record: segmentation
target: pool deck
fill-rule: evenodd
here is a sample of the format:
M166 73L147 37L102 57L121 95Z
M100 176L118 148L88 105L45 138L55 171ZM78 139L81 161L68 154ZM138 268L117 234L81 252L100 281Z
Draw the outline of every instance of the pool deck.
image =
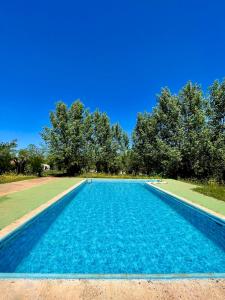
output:
M53 177L39 177L41 178L36 178L27 180L23 180L14 182L6 183L0 185L0 196L2 196L17 192L25 190L42 184L47 183L51 181L57 180L57 178Z
M4 191L4 193L8 192L0 197L0 230L16 221L35 209L46 203L61 193L65 191L76 184L82 180L81 178L54 178L46 178L34 179L25 181L6 184L0 184L0 191ZM20 189L20 191L17 190Z
M0 241L6 236L26 223L43 211L53 204L58 201L64 196L71 191L76 188L84 182L86 181L84 180L80 180L77 182L69 188L58 194L54 197L48 201L29 212L20 218L11 223L7 226L0 230Z
M225 201L223 201L204 195L193 190L194 188L198 187L198 185L191 183L170 179L166 179L167 184L162 184L156 185L166 191L171 193L179 197L186 199L191 202L202 206L221 215L225 216Z
M178 280L170 281L132 280L29 280L17 279L15 280L4 280L0 281L0 291L1 289L0 299L8 300L21 299L43 300L44 299L89 300L106 300L110 299L121 300L135 300L139 299L144 300L153 300L157 299L170 300L175 299L196 300L219 300L225 299L225 280Z
M198 202L196 201L191 201L186 198L179 196L178 193L175 194L171 192L166 189L166 185L164 183L160 184L147 183L149 186L172 196L182 201L183 202L188 204L209 214L214 216L224 221L225 221L225 216L222 214L215 211L211 209L207 208L208 207L203 205L205 204L198 204ZM197 198L196 198L197 200L199 196L197 194ZM214 199L212 199L216 201L218 200ZM196 193L198 194L200 193Z

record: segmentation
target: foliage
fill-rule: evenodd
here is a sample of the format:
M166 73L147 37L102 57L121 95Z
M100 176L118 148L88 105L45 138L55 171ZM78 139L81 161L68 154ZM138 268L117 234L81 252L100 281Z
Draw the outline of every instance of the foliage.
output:
M25 149L16 150L17 143L14 141L6 143L0 143L0 174L8 172L14 172L17 174L32 174L36 175L41 176L43 171L42 164L44 161L44 155L43 151L34 145L30 145ZM15 174L15 179L17 179L16 176ZM13 174L9 176L14 176ZM19 181L19 176L18 179Z
M15 139L14 141L7 143L1 142L0 145L0 174L10 171L12 167L14 155L15 155L15 149L17 145Z
M36 146L31 144L31 145L28 146L26 150L27 156L27 164L25 168L27 173L31 174L35 174L39 176L41 176L43 171L42 163L44 162L44 156L42 150L37 147Z
M137 168L141 173L151 174L155 172L164 176L188 178L193 177L198 179L207 178L213 178L222 183L225 179L225 81L221 83L216 81L210 88L208 97L204 97L200 86L188 82L181 90L178 95L172 95L167 88L163 89L158 97L158 101L157 105L151 114L146 112L138 115L137 122L133 135L133 150Z
M43 129L42 136L47 146L47 158L43 150L31 145L16 152L16 142L0 143L0 174L12 170L24 174L42 174L42 168L41 164L45 161L50 164L51 168L62 174L72 175L77 174L91 174L96 177L96 172L101 176L117 174L122 177L139 175L148 176L157 174L164 177L181 178L195 178L199 180L207 180L212 178L221 183L225 183L225 80L221 82L216 81L209 87L209 91L206 96L199 85L189 82L176 94L172 94L168 88L163 88L157 98L157 104L151 113L147 112L137 114L137 121L133 132L131 141L118 123L112 125L107 114L99 111L91 112L86 109L81 101L76 101L69 107L62 101L57 103L55 111L50 113L51 126Z
M91 114L80 101L76 101L68 108L63 102L59 102L56 106L56 111L51 113L50 117L52 126L51 128L45 128L42 134L43 139L46 141L49 149L49 156L59 170L66 170L68 175L78 174L84 171L88 171L91 169L97 170L99 172L109 172L116 173L124 169L124 159L128 146L129 141L127 136L118 124L111 126L108 116L104 113L97 111Z
M36 178L36 176L32 176L20 174L19 175L14 173L4 173L6 174L0 175L0 184L13 182L25 180L30 179Z
M224 201L225 201L225 186L214 183L213 184L211 183L212 184L208 184L200 185L200 186L193 189L195 191L210 197L213 197L219 200Z
M211 147L210 152L212 176L219 181L225 180L225 79L221 84L216 80L210 88L209 104L210 103L208 116L209 118L209 127Z
M84 173L79 177L86 178L103 178L125 179L161 179L161 176L155 176L141 175L123 174L117 174L99 173L93 173L87 172L89 173Z

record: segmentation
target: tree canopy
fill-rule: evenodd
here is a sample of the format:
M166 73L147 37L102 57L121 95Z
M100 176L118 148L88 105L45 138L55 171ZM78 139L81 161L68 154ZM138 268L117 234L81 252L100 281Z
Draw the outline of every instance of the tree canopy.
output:
M51 167L64 171L70 175L78 174L89 171L111 173L124 173L156 175L171 177L206 179L212 178L220 182L225 182L225 80L221 82L215 81L204 94L199 85L188 82L177 94L173 94L167 87L162 89L157 98L156 106L149 112L139 113L131 139L118 123L112 125L107 114L98 110L90 112L79 99L69 107L62 101L57 103L54 111L50 113L51 126L43 129L42 136L47 146L47 155L40 149L32 145L16 152L16 142L0 143L0 173L14 169L19 173L29 173L41 174L41 163L47 160Z
M225 80L220 84L217 80L209 89L209 93L205 97L199 85L188 82L180 91L177 95L172 95L168 88L162 89L161 93L158 97L157 105L152 113L144 113L138 115L137 122L133 135L133 145L132 149L139 162L139 166L138 170L144 173L150 174L155 172L164 176L205 179L206 178L214 178L219 181L225 181Z
M111 125L109 118L106 113L102 113L98 111L91 113L86 109L82 103L78 100L73 103L69 108L62 102L57 103L55 112L51 112L50 116L51 124L52 124L51 128L45 128L42 134L43 139L46 141L49 151L49 155L59 169L67 170L65 171L71 175L92 169L93 169L99 172L118 172L123 170L122 160L128 149L129 141L127 135L122 129L119 124Z

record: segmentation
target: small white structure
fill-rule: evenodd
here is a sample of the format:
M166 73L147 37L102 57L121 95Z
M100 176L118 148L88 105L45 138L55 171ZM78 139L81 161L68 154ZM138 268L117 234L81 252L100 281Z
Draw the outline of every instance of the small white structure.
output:
M50 165L46 164L42 164L42 167L44 171L46 171L50 170Z

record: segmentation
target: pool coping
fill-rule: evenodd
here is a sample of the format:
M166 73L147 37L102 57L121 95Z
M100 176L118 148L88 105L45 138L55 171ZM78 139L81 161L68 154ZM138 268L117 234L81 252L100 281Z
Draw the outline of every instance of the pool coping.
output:
M87 181L84 179L69 188L60 193L43 204L39 206L33 210L29 212L20 218L16 220L2 229L0 231L0 242L2 241L10 235L17 231L20 228L31 221L34 218L44 211L52 205L57 202L63 197Z
M74 279L81 280L92 280L90 279L99 280L168 280L201 279L225 279L225 273L194 273L150 274L81 274L72 274L64 273L60 274L48 273L0 273L0 280L19 279L50 280L65 279L70 280ZM88 179L84 179L74 185L51 199L37 208L33 210L14 222L4 228L0 232L0 242L6 238L9 237L19 230L19 229L27 224L33 219L50 207L52 205L57 202L70 192L77 188L86 182L88 182ZM220 221L225 222L225 216L219 214L206 208L192 202L182 197L180 197L170 192L168 192L157 186L153 183L145 181L145 184L160 191L173 197L177 200L182 202L187 205L203 213L205 213L210 217L217 219Z
M55 280L59 279L76 280L184 280L191 279L189 280L198 279L225 279L225 273L182 273L160 274L125 274L127 273L119 274L91 274L61 273L63 274L57 273L0 273L0 280L19 279L45 280Z
M205 207L199 204L193 202L183 197L179 196L160 187L155 184L150 182L146 182L147 185L153 188L171 196L177 200L179 200L185 204L191 206L191 207L196 209L201 212L205 213L210 217L212 217L216 219L225 223L225 216L212 210Z

